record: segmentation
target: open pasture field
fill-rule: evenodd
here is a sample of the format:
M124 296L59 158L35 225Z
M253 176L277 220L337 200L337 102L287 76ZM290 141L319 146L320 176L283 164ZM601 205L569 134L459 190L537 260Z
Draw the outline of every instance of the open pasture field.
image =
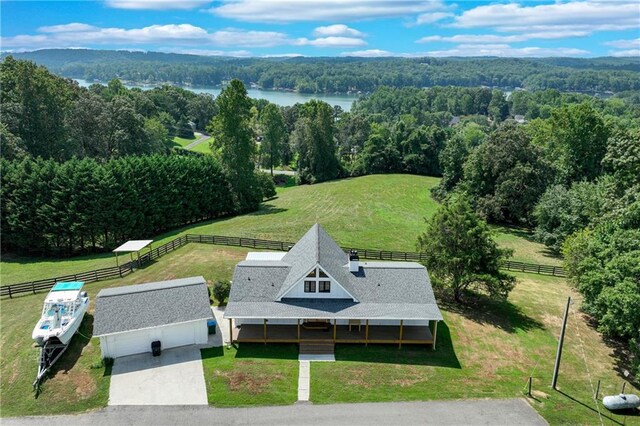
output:
M223 235L291 241L296 241L317 221L342 245L363 248L406 251L415 251L417 235L425 229L424 219L429 217L438 209L438 204L430 196L429 189L438 184L438 178L409 175L374 175L340 180L314 185L297 186L279 189L277 198L264 202L259 211L241 216L201 223L152 237L158 245L186 233ZM0 264L0 280L3 285L57 276L115 265L115 257L109 253L64 259L30 258L18 256L4 255ZM534 263L560 265L560 260L549 255L543 245L534 242L526 231L503 227L495 227L496 238L500 245L514 250L513 260Z

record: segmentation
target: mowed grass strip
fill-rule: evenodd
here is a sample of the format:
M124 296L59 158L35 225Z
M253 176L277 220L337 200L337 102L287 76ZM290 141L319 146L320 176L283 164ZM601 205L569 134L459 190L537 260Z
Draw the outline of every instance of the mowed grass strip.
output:
M586 318L578 312L578 304L574 304L569 320L559 380L559 392L550 389L551 377L564 305L567 295L577 296L562 279L517 273L518 283L507 302L482 301L476 305L462 308L453 304L441 303L445 322L439 325L436 351L423 347L405 345L400 350L397 345L360 347L340 344L336 349L336 364L312 363L311 376L311 401L317 403L400 401L439 399L523 397L529 376L534 376L532 406L551 424L594 424L600 422L596 405L592 397L598 380L602 380L601 395L618 393L623 379L617 375L613 350L604 343L600 334L587 325ZM610 413L599 404L604 424L622 424L624 416Z
M372 175L317 184L278 189L278 197L262 204L259 211L241 216L208 222L179 229L155 237L155 247L186 233L210 234L291 241L296 241L317 221L342 245L364 248L405 251L415 251L417 235L425 229L424 218L431 217L439 205L430 197L429 189L438 184L439 178L410 175ZM110 253L62 259L31 258L3 256L0 266L0 280L3 285L58 276L105 267L115 266L115 256ZM560 264L560 259L551 257L543 245L533 242L530 235L521 230L496 227L496 239L501 246L514 249L514 260L545 264Z
M123 278L86 284L85 288L90 298L90 306L78 333L72 340L70 347L54 367L48 378L43 383L40 395L36 399L31 385L35 379L38 366L39 348L35 347L31 338L33 328L40 317L46 292L20 296L13 299L4 298L0 299L0 406L0 416L36 415L79 412L105 406L108 400L109 380L109 371L102 366L99 339L92 337L95 298L100 289L104 288L202 275L210 284L219 279L230 279L236 263L246 257L247 249L192 244L165 256L160 262L156 262Z
M294 403L297 399L298 361L298 347L294 344L285 345L281 344L268 345L260 344L241 344L236 347L227 347L213 348L202 350L203 366L208 395L209 404L221 407L230 407L264 405L282 405Z
M177 136L172 139L174 143L175 144L183 148L198 139L197 138L194 134L194 137L190 138L185 138L177 137Z

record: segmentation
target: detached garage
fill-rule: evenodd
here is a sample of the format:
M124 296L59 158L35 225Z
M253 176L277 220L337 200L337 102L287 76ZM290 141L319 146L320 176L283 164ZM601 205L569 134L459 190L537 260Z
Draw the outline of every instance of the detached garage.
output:
M99 337L103 358L115 358L140 353L151 352L151 342L160 341L162 349L195 344L207 344L208 336L207 320L213 319L205 278L196 277L106 289L101 290L96 297L94 327L94 337Z

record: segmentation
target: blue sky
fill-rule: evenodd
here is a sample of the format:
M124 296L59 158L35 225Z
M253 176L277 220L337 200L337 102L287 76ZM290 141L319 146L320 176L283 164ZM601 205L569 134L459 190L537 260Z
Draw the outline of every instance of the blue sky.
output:
M139 50L234 56L272 56L295 55L318 56L485 56L534 57L561 56L583 57L606 56L640 56L640 2L636 0L494 1L400 0L229 0L217 1L183 0L25 1L3 1L1 5L1 51L21 51L48 48L82 48Z

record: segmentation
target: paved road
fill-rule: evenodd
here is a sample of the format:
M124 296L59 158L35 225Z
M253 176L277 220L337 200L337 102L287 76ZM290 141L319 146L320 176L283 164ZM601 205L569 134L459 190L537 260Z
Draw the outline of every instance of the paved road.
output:
M199 137L198 138L197 140L185 146L184 149L189 150L202 143L209 140L211 136L202 134L203 133L194 132L194 134Z
M282 175L295 176L296 174L296 172L295 171L285 170L279 170L273 169L274 175L278 175L278 174ZM266 173L270 173L270 169L261 169L261 171Z
M299 404L278 407L238 408L221 409L204 406L159 406L109 407L96 412L78 415L17 418L3 419L2 425L97 425L113 426L118 425L167 425L171 424L208 425L300 425L367 425L474 425L544 425L548 424L522 399L502 400L434 401L429 402L323 405Z

